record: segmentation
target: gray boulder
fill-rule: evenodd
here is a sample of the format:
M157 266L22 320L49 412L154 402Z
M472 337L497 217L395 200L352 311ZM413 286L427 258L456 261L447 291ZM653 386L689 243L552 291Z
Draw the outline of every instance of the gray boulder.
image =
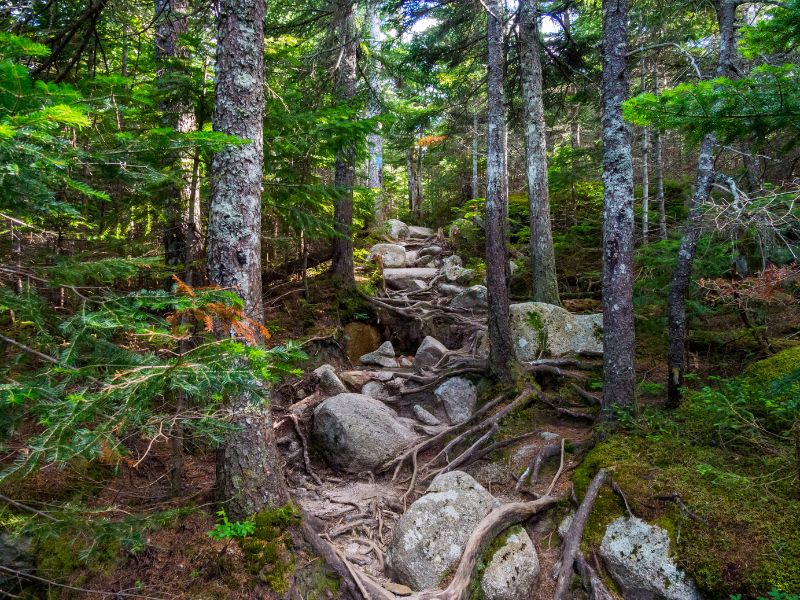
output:
M418 257L430 256L439 257L443 252L443 247L436 245L432 245L425 248L420 249L418 252Z
M361 394L382 401L389 399L391 395L384 384L379 381L374 381L374 380L366 383L361 390Z
M328 364L324 364L313 371L313 375L316 377L320 391L327 396L331 396L348 392L347 388L337 375L333 367Z
M8 568L29 573L35 569L35 558L30 537L24 536L15 536L4 532L0 532L0 564ZM20 580L15 576L4 572L0 572L0 590L14 591ZM9 597L22 597L20 596L14 596L9 593Z
M415 403L412 410L415 417L421 422L426 425L433 426L437 426L441 424L440 420L420 405Z
M430 335L424 338L417 351L414 358L414 369L419 372L425 369L431 368L439 362L440 360L448 351L447 347Z
M384 269L383 274L385 282L390 288L398 290L409 289L416 289L417 281L425 282L434 278L438 272L435 268L421 268L390 268Z
M455 265L448 266L444 265L442 269L445 278L448 282L452 283L465 285L471 282L474 276L474 271L471 269L467 269L463 267Z
M435 588L459 560L470 535L484 516L498 505L498 501L476 481L464 472L453 471L438 476L432 481L427 493L414 502L397 522L386 557L386 570L391 577L415 590Z
M486 600L526 600L531 597L539 575L540 567L536 550L527 532L522 527L518 526L510 529L506 534L506 541L500 548L496 550L484 572L481 582L481 587Z
M476 285L470 287L456 295L452 300L450 305L451 307L469 310L485 310L488 306L488 296L487 287L480 285Z
M596 353L603 351L602 330L602 314L584 315L575 315L560 307L543 303L529 302L510 305L511 321L511 332L517 358L522 361L537 360L542 354L557 357L585 352Z
M417 267L430 267L435 261L435 256L431 255L427 255L423 256L419 256L413 264Z
M409 238L422 239L427 239L432 237L437 234L433 229L425 227L417 226L408 226L409 233L408 236Z
M409 227L404 223L396 219L391 219L386 221L387 234L393 239L398 240L406 239L409 235Z
M452 255L443 258L442 268L445 269L455 267L463 267L463 262L460 256L456 255Z
M313 438L319 445L327 461L335 468L342 471L357 473L376 469L414 443L417 438L416 434L399 422L396 413L378 400L360 394L346 393L329 398L321 403L314 411Z
M390 341L386 341L376 350L361 356L360 361L366 365L375 365L387 368L394 368L398 367L398 363L395 357L395 352L392 344Z
M459 424L464 422L471 416L474 411L477 400L477 389L470 381L461 377L453 377L442 383L434 392L434 396L444 407L446 413L452 424Z
M678 568L669 554L670 541L667 532L661 528L634 517L630 518L621 517L612 522L607 528L600 547L600 554L611 576L620 589L625 600L700 600L701 598L694 583Z
M437 285L437 288L440 293L446 296L455 297L462 293L466 290L461 286L449 283L442 282Z
M370 250L370 259L376 256L381 257L384 268L404 268L406 265L406 252L404 247L399 245L386 243L380 243L373 246Z

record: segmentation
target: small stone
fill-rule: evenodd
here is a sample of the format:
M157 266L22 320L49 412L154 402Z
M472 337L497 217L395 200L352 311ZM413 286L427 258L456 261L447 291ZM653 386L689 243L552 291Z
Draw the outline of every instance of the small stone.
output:
M346 393L348 390L344 384L337 375L333 367L328 364L324 364L313 371L314 376L317 378L320 390L327 396L333 396L342 393Z
M398 360L400 367L407 368L413 367L413 357L405 356L401 356Z
M474 278L474 271L455 264L448 264L445 258L445 263L442 267L443 274L448 282L460 284L467 284ZM459 258L457 257L447 257L450 258Z
M445 283L438 283L437 289L444 295L448 296L455 297L462 293L466 290L461 286Z
M441 421L428 411L418 404L415 404L412 409L415 416L418 420L424 424L432 426L436 426L441 424Z
M398 363L395 357L395 352L392 344L390 341L386 341L375 351L364 355L360 357L360 361L366 365L375 365L387 368L398 368Z
M360 371L346 371L339 373L339 379L352 388L360 390L363 386L373 378L373 372Z
M420 345L414 357L414 369L419 372L434 367L439 361L448 351L447 347L431 336L426 336Z
M418 251L418 257L429 256L434 256L436 257L441 255L443 251L442 247L437 245L433 245L422 249Z
M409 596L413 594L413 590L407 586L393 582L387 582L384 586L387 590L398 596Z
M443 269L455 267L463 267L463 262L460 256L456 255L452 255L444 258L443 261Z
M454 377L447 380L438 387L434 392L435 398L442 403L444 407L451 424L459 424L468 420L474 411L477 400L477 389L471 382L461 377Z
M418 258L413 263L415 267L427 267L431 265L431 264L435 262L435 257L432 255L426 255Z
M561 435L551 432L547 431L543 431L539 433L539 436L543 439L547 441L551 441L560 439Z
M406 252L404 247L396 244L381 243L373 246L369 251L371 261L375 256L380 257L383 268L404 268L406 265Z

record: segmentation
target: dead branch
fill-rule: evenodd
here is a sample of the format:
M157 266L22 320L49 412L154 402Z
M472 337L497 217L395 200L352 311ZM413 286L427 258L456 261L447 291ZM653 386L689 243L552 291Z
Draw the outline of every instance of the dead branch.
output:
M573 568L575 559L586 522L591 512L592 507L602 486L608 478L608 471L602 468L594 477L589 485L583 500L578 508L563 542L562 551L561 567L552 600L564 600L568 591L571 581Z

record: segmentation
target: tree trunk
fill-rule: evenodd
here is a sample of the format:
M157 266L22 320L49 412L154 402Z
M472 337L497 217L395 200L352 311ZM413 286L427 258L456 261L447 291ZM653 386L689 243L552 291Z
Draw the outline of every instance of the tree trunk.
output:
M188 0L155 0L154 5L156 24L154 40L156 64L156 76L161 98L161 108L165 125L180 133L193 132L197 127L194 107L191 96L180 78L189 54L187 48L181 44L180 39L188 30ZM202 250L202 239L200 233L200 211L196 210L195 199L192 189L192 156L184 155L166 156L165 166L173 172L173 180L163 190L167 223L164 232L165 263L173 266L185 262L189 256L196 257Z
M260 242L261 226L261 186L263 163L263 116L264 112L263 65L265 3L261 0L220 0L217 33L216 98L214 130L251 140L250 144L229 146L216 154L212 162L212 183L208 241L208 270L210 283L234 290L243 299L246 313L256 321L263 321ZM266 507L276 507L287 502L288 494L280 467L269 410L260 398L243 395L229 399L228 407L232 414L231 423L237 428L226 436L217 456L217 488L225 509L232 520L241 519Z
M336 234L333 243L332 275L346 288L355 288L352 233L353 213L353 191L355 167L355 144L348 144L336 153L334 183L337 195L334 205L334 227ZM354 0L333 0L334 17L337 21L339 53L337 61L336 85L338 98L345 103L352 101L356 94L357 47Z
M377 193L375 209L375 221L379 227L386 218L386 209L383 205L383 153L384 137L378 133L373 133L368 136L367 144L369 157L368 164L368 187ZM380 64L377 59L373 58L369 73L369 80L370 92L367 111L367 118L373 118L381 113L381 103L382 81ZM370 46L373 54L377 53L380 45L381 35L379 7L377 0L368 0L367 5L367 17L370 33Z
M629 90L627 66L627 28L628 0L602 0L603 34L602 116L604 207L603 232L603 287L604 371L602 417L611 419L614 406L629 407L635 403L635 387L633 287L633 172L630 128L622 117L622 104L628 98Z
M488 0L486 5L488 13L488 52L487 69L488 103L487 164L486 171L487 181L485 225L486 229L486 253L488 304L488 337L490 350L489 365L492 372L501 382L508 383L512 381L512 366L514 351L510 333L509 290L510 271L507 244L506 214L508 198L505 159L505 126L503 81L505 64L502 17L499 0Z
M408 182L409 204L409 209L414 223L419 224L421 218L422 206L422 177L421 166L422 148L414 146L407 151L406 159Z
M668 365L667 404L671 407L677 407L680 402L686 364L686 297L690 284L697 244L701 231L700 217L702 213L702 209L709 199L714 179L713 151L717 141L714 132L705 136L700 144L695 190L691 200L687 229L682 238L668 298L668 344L667 361ZM727 76L733 75L733 63L736 51L736 9L738 0L716 0L715 5L720 35L719 60L716 72L717 77Z
M533 283L533 301L560 305L556 273L549 200L546 149L546 135L542 89L542 71L539 50L538 8L536 0L523 0L519 16L520 60L525 128L526 162L530 216L530 237Z
M651 131L649 127L644 127L642 133L641 147L642 169L642 238L643 244L647 244L649 240L649 159L651 135ZM643 59L641 67L641 92L645 93L646 73L646 64Z
M665 207L662 143L661 133L656 129L653 136L653 159L655 164L656 178L656 200L659 212L659 232L662 240L667 240L667 231ZM658 62L654 59L653 68L653 93L659 96L659 81Z
M471 188L471 196L473 200L479 197L479 181L478 158L479 141L478 120L477 109L473 114L472 145L472 165Z

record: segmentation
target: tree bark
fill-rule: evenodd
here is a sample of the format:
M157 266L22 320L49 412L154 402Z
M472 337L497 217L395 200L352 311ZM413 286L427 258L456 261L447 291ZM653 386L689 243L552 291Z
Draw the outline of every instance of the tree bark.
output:
M526 164L530 213L530 239L533 281L533 301L560 305L551 224L546 153L546 133L542 92L542 72L539 47L538 4L537 0L522 0L519 18L520 60L525 126Z
M656 129L653 138L653 159L655 164L656 178L656 200L659 212L659 232L662 240L667 240L667 229L665 207L664 182L662 147L662 139L660 131ZM653 93L659 96L659 83L658 62L654 60L653 71Z
M368 136L367 144L369 157L368 162L368 187L377 193L375 209L375 222L380 226L386 218L386 209L383 205L383 153L384 137L378 133L373 133ZM374 56L369 73L369 81L370 91L367 110L367 118L373 118L381 113L381 101L382 83L380 63ZM367 17L370 34L370 46L373 54L377 53L380 45L381 35L379 5L377 0L368 0L367 5Z
M648 127L644 127L642 133L641 147L642 171L642 238L643 244L647 244L649 240L649 159L651 140L651 129ZM641 71L641 92L645 93L646 69L646 64L642 60Z
M471 196L473 200L479 197L479 181L478 158L479 141L478 120L478 115L477 110L473 114L472 143L472 164L471 187Z
M694 193L691 200L688 221L685 232L682 237L668 297L667 315L668 319L668 341L667 362L668 370L667 393L667 406L676 408L680 403L686 365L686 295L689 289L696 250L701 231L700 219L703 207L709 199L714 180L714 148L716 144L716 136L713 132L704 136L699 149L698 164ZM719 58L716 74L719 77L733 75L733 63L736 51L736 9L738 0L716 0L715 5L720 35Z
M260 238L263 155L263 117L264 111L263 66L265 3L261 0L220 0L217 32L216 99L214 121L214 130L251 140L249 144L230 146L215 154L212 163L212 184L208 239L208 270L210 283L235 291L243 299L246 313L255 321L263 321ZM264 508L280 506L288 500L288 494L278 458L270 415L267 407L260 398L242 395L228 399L228 406L235 429L227 435L217 455L217 488L225 509L232 520L241 519Z
M633 173L630 129L622 117L622 105L629 95L627 63L627 28L628 6L627 0L602 0L603 28L602 116L604 207L603 232L603 291L604 366L603 398L601 418L611 419L614 406L628 407L635 403L635 386L633 288Z
M188 0L155 0L154 5L156 24L154 40L157 84L159 88L164 124L179 133L189 133L197 128L194 106L190 95L181 80L185 59L189 58L189 51L179 40L188 31ZM193 190L192 181L193 160L191 156L178 154L166 157L165 167L174 171L173 179L163 190L167 223L164 232L165 263L172 266L185 262L188 268L189 263L202 252L202 241L200 223L199 194Z
M337 235L333 241L332 275L347 289L355 288L352 233L353 215L353 191L355 167L355 144L348 143L336 153L334 183L337 193L334 203L334 228ZM337 20L338 40L339 49L336 74L336 88L339 99L346 103L352 101L356 94L357 52L357 45L355 19L355 9L353 0L333 0L334 16Z
M413 222L419 224L421 218L422 210L423 191L422 186L422 173L421 169L422 161L422 147L413 146L407 152L406 159L408 183L409 203L409 208Z
M504 54L502 17L499 0L487 0L488 20L488 48L487 71L488 99L488 131L486 214L485 218L486 234L486 255L488 302L488 315L487 326L490 351L489 366L492 373L503 383L512 382L512 367L514 351L510 333L509 288L510 271L507 238L506 220L508 195L505 160L505 139L504 91L503 86L505 58Z

